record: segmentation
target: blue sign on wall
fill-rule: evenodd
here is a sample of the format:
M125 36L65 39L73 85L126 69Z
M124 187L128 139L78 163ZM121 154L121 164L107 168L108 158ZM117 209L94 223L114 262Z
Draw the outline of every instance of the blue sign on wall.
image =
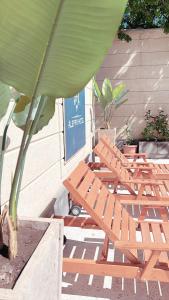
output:
M64 102L64 124L65 152L65 159L66 161L70 159L76 152L84 146L86 142L85 131L85 90L83 90L77 95L71 98L65 99Z

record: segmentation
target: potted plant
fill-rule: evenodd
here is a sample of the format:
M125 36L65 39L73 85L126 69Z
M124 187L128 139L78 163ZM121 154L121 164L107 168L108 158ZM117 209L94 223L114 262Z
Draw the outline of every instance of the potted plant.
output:
M126 154L132 154L136 153L137 149L137 145L131 135L131 129L129 127L128 121L125 128L125 131L126 139L123 146L123 153Z
M73 96L84 87L101 63L117 30L127 1L123 0L117 6L113 0L102 3L95 1L79 1L75 2L65 1L44 1L42 6L41 0L24 1L15 0L11 1L2 1L0 14L2 24L0 28L0 65L4 67L0 71L0 80L8 85L12 86L22 93L15 109L15 119L17 118L18 125L23 129L23 136L11 188L9 203L9 210L5 208L0 217L2 230L6 219L9 231L9 242L8 247L10 259L15 259L17 252L17 230L21 222L17 217L17 208L26 156L32 136L48 122L54 113L56 98ZM56 281L59 277L61 260L57 261L57 252L61 257L61 252L58 248L61 232L61 227L56 229L56 221L51 221L44 235L28 263L21 273L13 289L0 289L0 298L32 300L37 298L42 299L59 299L59 286ZM20 115L21 111L25 117L24 121L20 122ZM44 259L49 266L45 272ZM103 28L103 18L107 21ZM55 290L58 289L58 298ZM6 249L4 243L2 250ZM42 251L38 250L42 245Z
M169 132L168 115L163 112L165 111L161 110L157 113L159 114L153 115L150 109L145 114L145 120L146 124L145 127L142 132L143 140L144 141L139 141L139 152L145 152L148 154L149 158L168 158L169 156Z
M102 128L98 131L98 135L101 136L107 134L111 139L112 140L115 134L113 129L111 129L111 120L114 110L118 109L123 103L127 101L127 99L122 98L127 94L128 90L126 90L125 85L122 83L117 86L113 89L110 79L106 78L105 78L102 85L102 89L100 89L95 79L93 79L93 84L94 94L96 98L97 102L99 102L104 112L104 123Z

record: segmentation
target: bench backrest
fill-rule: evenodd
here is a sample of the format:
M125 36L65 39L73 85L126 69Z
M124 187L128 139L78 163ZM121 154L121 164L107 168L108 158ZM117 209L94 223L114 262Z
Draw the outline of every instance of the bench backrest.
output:
M105 164L109 170L113 172L113 174L117 177L118 181L128 181L132 178L130 174L127 169L126 169L118 158L114 156L114 155L110 149L100 140L99 142L93 150L99 157L101 162Z
M91 170L84 162L80 162L78 166L75 169L64 182L64 184L73 197L73 199L84 207L84 208L95 221L102 230L104 230L111 240L114 241L120 239L121 226L124 226L125 221L126 232L132 223L134 227L135 222L129 214L123 205L121 205L119 201L115 199L115 195L113 195L95 174Z
M114 155L116 157L124 164L128 164L128 160L124 155L118 148L118 147L111 142L110 138L105 135L100 138L100 139L109 149Z

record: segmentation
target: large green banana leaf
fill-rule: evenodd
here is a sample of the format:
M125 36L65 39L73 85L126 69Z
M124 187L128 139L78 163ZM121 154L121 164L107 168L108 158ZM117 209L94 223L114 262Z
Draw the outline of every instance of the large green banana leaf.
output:
M11 96L11 92L9 86L0 82L0 121L5 114L7 110L9 102L10 102Z
M41 95L55 96L55 98L72 96L82 89L99 67L115 35L121 20L127 0L24 0L0 0L0 78L3 82L12 86L29 97Z
M23 130L24 130L28 113L30 106L30 99L26 96L23 95L22 97L21 95L16 105L12 118L16 126ZM38 133L44 126L47 126L50 120L53 116L55 112L55 98L51 97L48 96L48 98L41 114L36 127L35 130L34 134ZM38 104L41 99L41 97L37 97L36 101L32 115L32 121L34 118L34 116L37 109Z
M103 97L102 102L101 102L104 109L105 109L105 107L113 101L113 91L112 87L111 82L109 79L105 78L102 85L102 93Z

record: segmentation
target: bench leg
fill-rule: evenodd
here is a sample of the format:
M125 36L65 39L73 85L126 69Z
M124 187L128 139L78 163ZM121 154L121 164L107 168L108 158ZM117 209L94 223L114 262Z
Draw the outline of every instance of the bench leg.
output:
M102 249L100 260L107 260L108 251L109 243L109 239L107 235L105 237L104 243Z
M160 251L154 250L156 251L152 251L152 253L148 262L147 262L145 267L141 275L141 279L140 277L141 280L145 280L149 278L151 278L151 274L153 270L153 268L157 262L159 258L161 251Z

